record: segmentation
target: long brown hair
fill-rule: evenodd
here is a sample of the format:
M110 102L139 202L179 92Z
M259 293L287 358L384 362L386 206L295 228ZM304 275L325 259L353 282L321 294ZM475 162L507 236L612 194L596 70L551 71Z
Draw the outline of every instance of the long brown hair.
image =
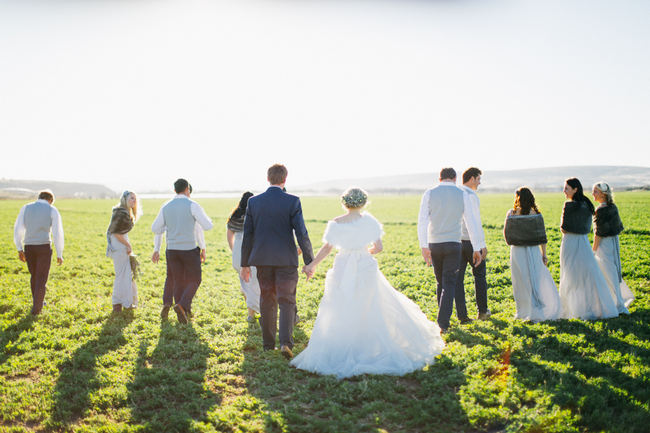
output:
M580 181L576 178L570 178L565 181L570 187L577 190L571 199L574 201L582 201L586 204L592 215L596 212L595 211L593 203L585 196L583 191L583 187Z
M537 214L541 213L538 208L536 204L534 196L530 189L524 186L516 190L515 195L515 199L513 208L515 212L519 209L522 215L529 215L532 208Z

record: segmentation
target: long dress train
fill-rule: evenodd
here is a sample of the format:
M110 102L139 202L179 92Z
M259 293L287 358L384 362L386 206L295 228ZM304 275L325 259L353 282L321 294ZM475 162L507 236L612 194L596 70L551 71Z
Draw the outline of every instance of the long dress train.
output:
M343 378L366 373L401 375L421 368L434 362L434 358L441 353L444 346L438 325L430 321L415 303L393 288L381 272L375 259L366 249L369 244L381 238L382 228L378 221L365 212L360 219L350 223L329 222L323 240L339 248L333 267L327 272L324 292L308 346L290 362L295 367L314 372Z
M596 260L604 276L609 288L619 313L625 314L629 314L628 308L634 299L634 295L622 278L621 262L620 255L620 248L618 236L609 236L605 237L601 237L598 248L595 253Z
M561 318L577 318L590 320L615 317L619 314L607 283L596 261L586 234L565 233L562 238L560 254L561 268L560 285L559 289L562 306Z
M513 293L516 304L516 314L514 318L536 322L547 320L554 320L559 317L561 310L560 298L554 281L548 269L544 264L539 246L511 246L511 268Z

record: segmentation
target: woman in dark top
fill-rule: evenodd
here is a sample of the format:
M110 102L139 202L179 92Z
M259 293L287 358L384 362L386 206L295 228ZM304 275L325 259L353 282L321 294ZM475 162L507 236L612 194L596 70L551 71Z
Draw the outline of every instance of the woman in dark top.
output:
M534 196L528 187L521 187L516 191L513 208L508 211L504 226L504 234L507 242L511 247L510 259L513 293L516 304L515 319L528 320L535 322L558 319L561 308L557 287L547 267L546 245L547 241L543 217L536 204Z
M628 307L634 299L633 294L622 278L619 240L618 235L622 232L623 227L617 207L613 201L613 194L609 185L603 181L594 185L592 191L593 198L600 204L594 214L594 235L593 250L599 266L604 275L619 313L629 314Z
M249 198L254 195L250 192L245 192L242 196L238 205L233 211L227 222L227 238L228 244L232 252L232 265L239 275L241 268L241 251L243 232L244 219ZM248 316L247 320L252 323L255 321L255 314L260 312L260 289L255 268L251 267L251 279L247 282L240 277L240 281L241 291L245 298L248 310Z
M115 278L112 298L113 312L118 312L125 308L133 308L137 306L137 287L134 280L137 264L129 239L128 234L141 214L141 208L134 192L124 191L118 205L113 208L111 220L107 232L107 248L106 255L114 261Z
M562 306L561 317L566 318L596 319L614 317L618 316L618 311L612 297L605 278L594 257L588 238L590 230L594 208L590 200L584 196L582 185L578 179L570 178L565 182L564 193L568 200L565 202L562 217L561 230L563 234L560 253L560 285L559 289Z

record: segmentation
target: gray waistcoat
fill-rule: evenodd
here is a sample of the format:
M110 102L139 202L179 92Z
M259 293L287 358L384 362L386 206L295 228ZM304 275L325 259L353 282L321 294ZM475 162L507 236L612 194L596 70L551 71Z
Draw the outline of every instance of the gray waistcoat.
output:
M430 190L429 203L429 209L430 223L428 227L428 238L431 243L454 242L461 242L461 228L464 205L463 191L459 188L455 186L440 185Z
M26 229L24 241L24 245L41 245L50 243L50 231L52 224L51 207L48 203L37 201L26 206L24 212L24 221Z
M167 237L167 249L178 250L191 250L197 247L194 231L195 225L195 220L191 212L191 200L182 198L175 198L166 204L163 208L163 215L166 227Z

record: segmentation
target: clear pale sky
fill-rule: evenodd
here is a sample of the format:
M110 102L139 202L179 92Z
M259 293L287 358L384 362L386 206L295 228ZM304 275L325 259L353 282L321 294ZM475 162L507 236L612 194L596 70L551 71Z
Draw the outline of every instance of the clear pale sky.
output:
M263 0L62 1L0 0L0 177L102 183L114 189L166 190L177 177L187 177L197 190L254 189L265 185L266 167L279 161L289 166L289 186L331 179L436 172L444 165L463 169L472 164L488 170L566 165L650 165L650 1L472 0L315 1Z

